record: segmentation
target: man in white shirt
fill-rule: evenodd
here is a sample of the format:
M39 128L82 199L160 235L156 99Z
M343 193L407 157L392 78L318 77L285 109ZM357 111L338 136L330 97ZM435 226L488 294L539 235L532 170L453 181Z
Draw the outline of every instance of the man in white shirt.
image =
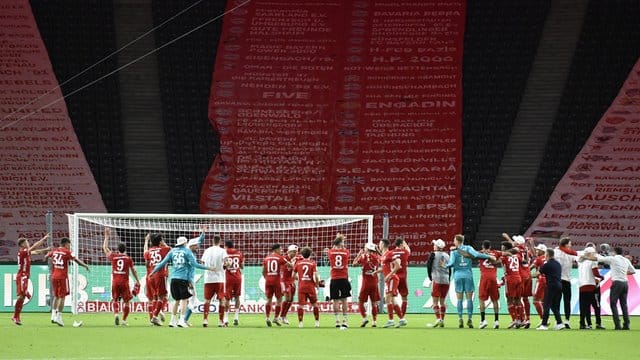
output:
M635 270L629 259L623 256L623 249L619 247L614 248L615 256L605 256L597 255L597 261L610 265L610 272L612 281L612 285L610 291L610 305L615 326L615 330L630 330L630 322L627 304L628 286L628 280L627 275L635 274ZM623 316L623 323L621 327L617 305L619 301Z
M204 303L203 326L207 327L211 301L214 295L219 301L219 320L218 327L225 327L228 325L224 323L224 315L226 307L225 288L225 268L228 257L226 251L220 245L222 239L218 236L214 236L213 241L213 246L206 249L201 258L203 263L207 266L213 269L213 271L209 270L205 271L204 284L204 295L205 301Z
M565 329L570 329L569 323L571 312L571 271L573 264L577 259L578 254L575 250L571 249L572 244L570 238L565 237L560 239L559 245L560 246L554 249L554 259L561 265L562 273L561 271L562 298L565 318L564 325Z
M579 291L580 317L580 329L592 329L591 312L591 308L596 308L600 306L596 303L595 290L600 280L602 279L598 271L598 265L597 261L589 260L582 256L578 261ZM586 256L590 255L595 255L596 251L594 247L589 246L584 249L584 253Z

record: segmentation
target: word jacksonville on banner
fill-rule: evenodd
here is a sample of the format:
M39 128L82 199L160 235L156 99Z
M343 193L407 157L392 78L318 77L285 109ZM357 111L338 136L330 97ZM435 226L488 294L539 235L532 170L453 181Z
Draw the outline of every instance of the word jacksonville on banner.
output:
M27 0L11 0L0 3L2 18L0 25L0 120L0 233L0 261L17 261L17 239L21 236L35 241L45 234L45 215L49 209L54 212L53 237L57 239L68 234L68 223L65 214L79 211L98 212L106 211L97 186L79 143L63 100L45 108L48 104L63 97L60 89L50 91L59 85Z
M549 200L526 234L552 245L556 245L560 237L569 236L572 240L572 244L582 248L588 241L597 244L606 243L624 248L625 255L630 255L635 266L640 265L640 60L638 60L622 87L617 97L596 126L586 143L556 187Z
M221 149L202 187L200 207L206 213L373 214L377 217L375 237L381 237L382 214L389 213L391 237L403 236L412 247L411 263L424 263L431 248L431 239L441 238L449 241L461 228L460 184L462 91L461 86L462 52L466 2L366 0L317 1L255 0L225 16L212 82L208 117L220 137ZM228 10L238 7L243 0L228 1Z

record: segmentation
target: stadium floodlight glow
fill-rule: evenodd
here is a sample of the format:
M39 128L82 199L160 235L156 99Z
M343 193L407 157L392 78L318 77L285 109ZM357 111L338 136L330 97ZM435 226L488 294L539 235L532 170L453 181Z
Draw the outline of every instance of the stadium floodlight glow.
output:
M71 303L73 313L90 312L89 304L108 303L110 296L110 264L102 249L105 227L112 228L110 248L116 248L118 242L123 241L127 246L127 252L138 266L144 266L143 252L144 240L147 233L161 233L169 246L173 246L177 237L182 236L189 238L198 236L203 226L207 228L205 239L196 257L200 258L205 248L211 246L214 235L219 235L223 240L232 240L235 247L243 253L245 258L245 277L253 278L260 277L259 273L262 260L270 251L271 245L278 243L285 247L294 243L300 248L307 246L311 247L314 259L319 263L325 261L325 249L330 248L338 232L346 236L345 244L355 255L365 243L373 241L373 215L281 215L247 214L236 215L224 214L135 214L77 213L68 215L69 231L73 252L91 267L91 272L81 274L78 266L72 263L70 267ZM147 301L143 291L137 296L142 301ZM146 273L143 269L139 274L143 283ZM247 272L259 272L254 275ZM243 298L247 295L243 290Z

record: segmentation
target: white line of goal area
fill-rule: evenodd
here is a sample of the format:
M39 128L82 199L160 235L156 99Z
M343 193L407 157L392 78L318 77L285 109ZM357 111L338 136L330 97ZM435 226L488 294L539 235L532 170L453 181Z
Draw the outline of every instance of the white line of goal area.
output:
M425 359L430 360L451 359L451 355L362 355L350 354L348 355L334 355L333 358L355 359ZM321 358L316 354L301 354L289 355L283 354L261 355L219 354L213 356L213 358L220 359L243 359L247 358L256 359L290 359L314 359ZM66 358L66 360L145 360L168 359L168 360L177 359L183 360L185 356L166 356L148 356L144 357L136 356L126 356L86 357ZM495 360L495 356L456 356L456 360ZM190 360L211 359L212 355L195 356L191 355L187 356ZM591 358L571 357L563 357L563 360L592 360ZM531 360L531 357L512 357L511 360ZM41 360L46 358L17 358L14 360ZM536 360L554 360L557 358L536 357Z

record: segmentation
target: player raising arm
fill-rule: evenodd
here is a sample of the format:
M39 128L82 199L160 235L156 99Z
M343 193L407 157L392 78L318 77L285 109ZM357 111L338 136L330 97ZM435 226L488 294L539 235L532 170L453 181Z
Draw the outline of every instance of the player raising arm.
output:
M344 245L345 238L342 234L338 233L333 243L333 247L328 250L328 255L330 267L330 297L333 302L333 308L336 324L336 328L348 328L347 314L348 310L347 298L351 296L351 285L348 278L348 265L350 258L350 252ZM342 310L342 324L340 324L338 316L341 306Z
M146 286L150 304L152 314L150 319L151 323L157 326L161 326L164 318L161 312L168 301L168 294L166 286L166 282L168 275L168 271L166 266L159 271L152 275L153 269L164 259L171 249L165 242L161 234L156 233L148 235L151 243L151 247L147 249L147 242L145 238L145 250L144 255L147 272L147 281Z
M195 285L195 268L191 268L189 276L190 282L189 288L192 294L188 301L188 307L185 314L185 321L188 326L192 326L189 322L190 317L197 308L198 307L197 292ZM206 226L203 226L201 233L199 237L193 238L188 241L187 246L192 252L196 258L197 258L200 245L204 242L206 231Z
M530 252L528 247L526 245L526 239L520 235L515 235L511 237L506 233L501 234L505 240L510 241L519 252L520 262L520 275L522 283L521 288L521 299L523 315L523 327L528 329L530 326L530 297L533 295L532 290L532 280L530 267L532 262L532 257L534 257L534 252Z
M68 262L72 260L90 272L88 265L76 257L71 251L71 240L65 237L60 240L60 247L53 249L45 255L45 258L51 258L52 264L52 287L53 297L51 322L57 324L62 327L64 324L62 318L62 314L64 306L64 300L69 293L68 272Z
M188 300L192 295L189 290L189 286L191 281L191 268L215 271L215 268L202 265L198 263L192 251L185 246L189 240L186 237L182 236L176 240L176 245L161 262L156 265L151 274L151 276L162 270L167 263L171 260L173 267L173 271L171 275L171 294L175 301L172 308L172 316L169 327L174 327L176 326L185 328L188 327L185 320L186 310L182 314L178 322L177 315L179 305L183 309L187 309L188 305Z
M228 259L227 252L221 247L222 243L220 236L215 235L213 239L213 245L207 248L204 252L201 259L204 264L214 269L210 271L205 271L204 282L204 296L205 300L204 305L203 324L204 328L208 326L208 319L210 304L214 296L219 300L219 315L218 327L226 327L227 325L224 321L224 317L226 305L225 286L225 267L228 263Z
M139 278L134 266L133 260L126 254L126 245L123 241L118 244L118 253L111 251L108 244L111 237L111 228L106 227L104 231L103 251L107 256L111 263L112 268L111 287L112 301L114 312L114 319L115 325L120 325L119 312L120 299L122 299L122 307L123 313L122 322L122 326L127 326L127 320L130 310L129 303L132 297L129 285L129 271L136 280L136 287L139 287Z
M365 327L369 321L366 314L365 305L369 300L371 305L372 321L373 319L372 327L376 327L377 315L377 304L380 300L380 297L378 285L378 275L376 271L378 268L380 261L377 250L376 245L372 243L367 243L361 251L357 255L353 261L352 266L361 265L362 267L362 285L358 296L359 304L359 310L362 317L361 327Z
M287 254L283 257L292 265L285 266L282 270L281 279L283 290L283 302L280 316L282 324L289 325L289 322L286 317L289 309L293 302L293 300L296 290L295 282L293 276L294 267L297 260L301 260L302 256L298 252L298 246L292 243L287 249Z
M25 238L19 238L18 243L19 248L18 255L18 270L16 278L16 287L17 299L15 305L14 314L12 320L16 325L22 325L20 317L25 298L31 299L31 295L28 291L28 284L30 276L31 255L39 254L48 251L50 248L37 249L41 244L49 238L49 234L47 234L31 246L29 246L29 241Z
M520 275L520 264L522 260L520 252L513 247L513 243L508 241L503 241L501 244L502 253L500 260L503 265L505 277L505 296L507 299L508 311L511 316L512 321L508 328L519 328L524 326L525 315L521 299L522 293L522 279Z

